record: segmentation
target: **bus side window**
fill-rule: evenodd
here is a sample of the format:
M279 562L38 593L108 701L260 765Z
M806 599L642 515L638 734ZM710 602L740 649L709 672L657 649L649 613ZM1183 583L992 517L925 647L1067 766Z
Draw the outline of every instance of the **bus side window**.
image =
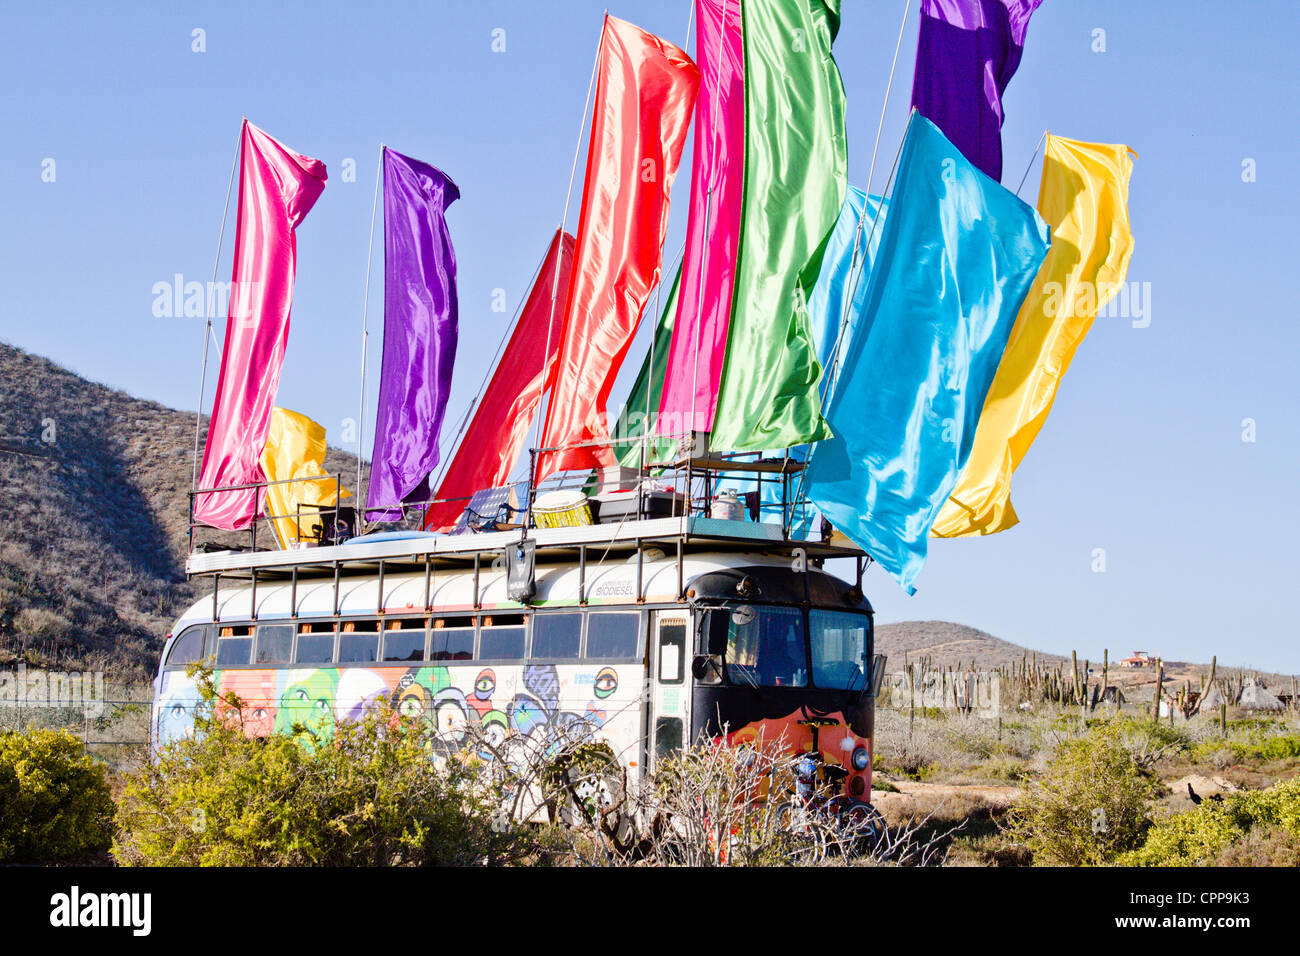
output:
M301 626L295 649L294 662L300 664L326 664L334 662L335 636L333 621L314 624L305 624Z
M585 658L593 660L638 660L642 657L640 641L640 628L641 614L634 612L591 612L588 617L586 649Z
M216 661L217 668L237 666L245 666L250 665L253 642L252 627L222 627L222 636L218 638Z
M258 625L255 663L275 665L289 663L291 655L293 634L293 626L288 624L278 625Z
M478 657L482 660L516 661L524 658L525 652L527 615L517 614L483 615L480 621L479 638L480 649Z
M204 626L192 626L184 631L174 642L168 657L167 665L171 667L176 666L185 666L201 659L204 655L205 640L208 629Z
M372 663L377 661L379 649L379 622L373 618L368 620L351 620L343 623L343 631L340 635L338 649L338 663Z
M425 650L425 618L408 619L392 619L386 624L383 643L383 662L415 662L424 660Z
M429 659L433 661L465 661L473 658L474 640L474 619L470 617L434 618Z
M675 622L659 624L658 676L661 683L681 683L684 678L684 665L686 638L686 623L673 621Z
M583 613L579 612L543 613L534 616L532 649L531 658L543 660L575 660L579 657L582 631Z

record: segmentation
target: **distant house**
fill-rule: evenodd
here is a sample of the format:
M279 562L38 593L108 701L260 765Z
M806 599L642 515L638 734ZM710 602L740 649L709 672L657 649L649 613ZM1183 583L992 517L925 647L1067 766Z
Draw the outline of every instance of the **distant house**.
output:
M1153 667L1160 661L1160 657L1152 657L1146 651L1140 650L1135 650L1132 656L1125 658L1120 661L1120 666L1124 668L1138 668Z
M1250 711L1259 711L1278 712L1284 709L1283 703L1273 694L1253 678L1245 678L1239 703L1243 709Z

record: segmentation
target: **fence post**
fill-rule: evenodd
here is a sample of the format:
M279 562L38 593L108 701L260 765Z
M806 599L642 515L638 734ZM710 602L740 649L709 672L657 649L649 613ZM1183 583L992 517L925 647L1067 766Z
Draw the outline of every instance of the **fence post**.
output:
M1153 708L1153 722L1158 723L1160 718L1159 709L1161 696L1163 673L1163 661L1158 659L1156 665L1155 694Z

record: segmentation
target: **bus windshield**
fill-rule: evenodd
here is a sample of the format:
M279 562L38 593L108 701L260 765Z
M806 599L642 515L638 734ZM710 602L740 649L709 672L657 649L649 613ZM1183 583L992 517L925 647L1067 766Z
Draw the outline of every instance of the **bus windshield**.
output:
M754 605L740 605L710 610L706 626L708 653L722 655L728 680L734 684L767 687L800 687L813 686L831 689L863 690L866 685L870 620L866 614L834 610L813 609L806 614L801 608Z
M868 679L868 640L869 618L865 614L841 611L813 609L809 613L809 630L814 684L821 687L856 690L865 689Z

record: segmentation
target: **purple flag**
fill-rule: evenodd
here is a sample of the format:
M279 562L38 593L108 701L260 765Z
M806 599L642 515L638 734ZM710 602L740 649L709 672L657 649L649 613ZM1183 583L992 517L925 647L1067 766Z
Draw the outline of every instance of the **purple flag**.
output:
M963 155L991 178L1000 181L1002 170L1001 128L1004 118L1001 97L1020 63L1029 20L1043 0L922 0L920 29L911 105L938 126Z
M377 422L367 503L368 520L398 520L402 517L401 502L428 500L428 478L439 459L438 440L449 393L458 335L456 262L444 212L459 196L459 189L444 173L427 164L385 148L384 155L385 289L384 343Z

